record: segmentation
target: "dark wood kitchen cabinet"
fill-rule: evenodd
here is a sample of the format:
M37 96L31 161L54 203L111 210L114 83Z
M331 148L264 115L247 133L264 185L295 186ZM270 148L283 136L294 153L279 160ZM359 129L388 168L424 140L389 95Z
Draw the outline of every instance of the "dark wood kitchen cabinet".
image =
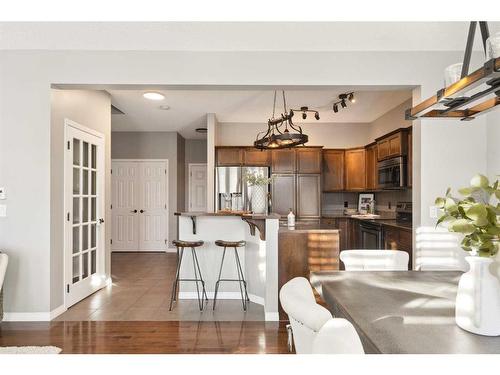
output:
M341 191L345 190L344 180L345 162L345 151L336 149L328 149L323 151L323 192L330 192Z
M296 161L297 173L305 174L306 173L317 174L321 173L322 161L322 147L302 147L296 149Z
M296 213L296 178L295 174L273 174L273 180L271 186L271 197L272 211L284 217L288 215L290 208Z
M243 149L240 147L216 147L216 166L237 166L243 164Z
M271 161L272 159L271 165L272 173L296 173L296 158L295 149L292 148L288 149L272 150L271 153Z
M378 161L380 161L388 158L407 155L407 147L408 143L407 130L406 128L401 128L376 139L378 149L377 156Z
M298 174L297 177L297 217L301 219L319 219L321 216L321 176L312 174Z
M243 164L247 166L270 166L271 162L271 152L268 150L260 150L253 148L245 148L243 151Z
M345 184L346 190L354 191L366 189L366 161L365 148L357 148L355 149L349 149L345 151Z
M384 226L383 233L384 231L384 248L390 250L399 250L407 252L409 255L409 269L412 269L412 249L413 245L412 234L412 229L400 228L388 226Z
M378 189L378 180L377 157L377 146L376 142L366 146L366 189L370 190L374 190Z

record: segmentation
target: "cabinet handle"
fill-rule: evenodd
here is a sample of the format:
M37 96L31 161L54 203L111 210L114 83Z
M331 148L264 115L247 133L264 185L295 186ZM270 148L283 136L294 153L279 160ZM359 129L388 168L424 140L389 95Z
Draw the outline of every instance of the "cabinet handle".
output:
M130 212L132 213L137 213L138 211L139 210L135 209Z
M142 209L138 212L142 213L146 212L146 211Z

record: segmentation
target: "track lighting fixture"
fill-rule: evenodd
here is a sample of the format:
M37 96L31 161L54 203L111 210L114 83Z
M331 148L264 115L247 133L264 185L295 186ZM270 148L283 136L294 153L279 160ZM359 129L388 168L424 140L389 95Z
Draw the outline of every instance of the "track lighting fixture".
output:
M315 114L315 118L316 120L320 120L319 112L316 112Z
M347 92L349 93L344 93L339 95L337 101L333 103L333 109L334 113L338 113L339 109L339 103L342 108L346 108L347 104L346 100L347 100L352 103L356 103L355 102L354 92Z
M307 119L307 113L309 112L313 112L314 114L315 119L318 120L320 119L319 113L320 112L309 109L309 107L305 106L303 106L299 108L301 109L293 109L290 111L295 112L302 112L302 119L305 120Z

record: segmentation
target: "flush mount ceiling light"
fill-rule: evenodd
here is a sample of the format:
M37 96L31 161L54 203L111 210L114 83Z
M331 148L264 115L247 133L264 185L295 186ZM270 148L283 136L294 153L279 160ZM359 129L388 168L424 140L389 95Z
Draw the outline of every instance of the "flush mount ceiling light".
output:
M338 100L333 103L333 108L334 113L338 113L339 109L339 103L342 108L346 108L347 106L347 101L354 103L356 102L354 95L354 92L347 92L349 93L345 93L338 95Z
M486 60L482 67L469 74L469 69L477 21L472 21L470 24L461 72L459 80L440 90L433 96L406 111L406 120L414 120L420 118L447 118L460 119L464 121L471 120L478 116L494 109L500 104L500 57L492 52L488 54L486 46L489 36L488 22L480 21L479 23ZM475 93L469 96L465 94L473 88ZM479 91L481 85L485 88ZM496 43L490 39L489 43ZM489 49L494 50L491 45Z
M259 132L253 146L258 149L274 149L291 148L308 142L308 136L304 134L300 126L293 124L292 119L294 115L294 110L287 111L285 92L282 90L284 114L283 112L279 118L275 118L276 100L276 90L274 94L273 111L272 116L268 121L268 126L266 131ZM300 110L305 111L304 106ZM316 111L310 111L316 113Z
M165 97L164 95L158 92L148 91L150 92L147 92L143 93L143 97L149 100L159 101L164 99Z
M170 110L170 106L166 105L162 105L158 107L160 108L158 109L165 110Z

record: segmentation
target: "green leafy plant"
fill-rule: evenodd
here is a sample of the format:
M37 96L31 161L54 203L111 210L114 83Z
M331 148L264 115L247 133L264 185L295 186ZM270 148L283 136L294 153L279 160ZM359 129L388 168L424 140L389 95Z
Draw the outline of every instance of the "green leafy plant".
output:
M260 174L256 173L247 172L244 177L244 180L247 181L250 186L261 186L270 184L273 180L274 176L273 176L269 178L265 177Z
M442 223L447 223L449 232L455 232L465 234L460 246L465 250L469 251L476 255L487 257L495 255L499 249L500 227L497 216L500 215L500 202L495 205L491 204L492 198L500 199L499 181L497 180L491 186L487 177L479 174L471 179L470 186L457 190L462 197L461 199L452 196L450 187L447 190L445 196L436 198L435 205L443 211L437 222L436 226Z

